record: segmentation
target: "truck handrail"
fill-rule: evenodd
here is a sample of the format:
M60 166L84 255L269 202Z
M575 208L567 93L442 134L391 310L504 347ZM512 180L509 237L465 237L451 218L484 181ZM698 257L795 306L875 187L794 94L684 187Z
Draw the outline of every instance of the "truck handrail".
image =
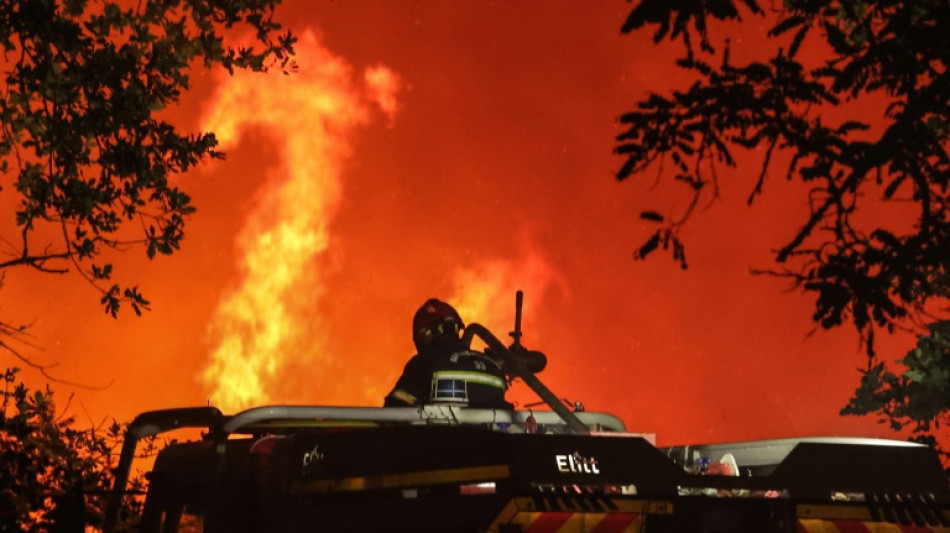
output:
M117 524L121 500L126 490L129 474L137 445L141 439L182 428L206 428L213 432L218 431L223 415L219 409L208 406L152 411L143 413L137 416L128 426L117 466L115 470L115 478L106 508L103 526L103 533L113 533Z
M558 413L546 411L535 411L471 408L458 405L434 403L415 407L363 407L284 405L261 406L245 410L227 419L222 425L222 432L227 435L244 432L255 425L268 422L293 420L386 422L395 423L432 423L447 422L455 424L507 424L522 426L533 416L538 425L563 425L564 421ZM584 412L571 415L584 427L586 433L598 429L622 433L627 430L620 419L607 413Z

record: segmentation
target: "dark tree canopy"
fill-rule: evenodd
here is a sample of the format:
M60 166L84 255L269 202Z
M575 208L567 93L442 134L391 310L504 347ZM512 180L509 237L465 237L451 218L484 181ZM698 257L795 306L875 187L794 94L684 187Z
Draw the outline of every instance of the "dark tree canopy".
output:
M684 213L643 212L642 217L657 225L657 230L635 254L640 259L660 248L669 249L685 269L685 249L679 231L698 205L716 198L721 181L744 160L761 161L757 182L749 184L748 202L767 192L769 180L777 177L804 182L811 214L795 222L787 241L773 253L777 264L766 271L791 278L799 289L815 295L814 322L827 329L851 322L859 331L872 358L875 329L921 328L946 317L950 283L950 197L947 190L950 179L950 3L945 0L893 1L786 0L777 3L754 0L642 0L635 5L621 30L626 33L651 29L656 43L666 39L683 43L683 53L677 64L695 75L695 83L666 95L648 94L619 119L625 130L618 136L615 151L625 158L617 179L639 178L650 168L683 184L693 201ZM730 57L730 43L724 36L750 20L767 22L769 47L761 47L760 56L740 65ZM903 225L880 222L905 217L911 211L914 222Z
M919 335L916 347L908 351L904 358L898 361L907 369L900 376L890 371L883 362L876 362L863 372L860 383L853 397L842 410L842 414L859 415L879 414L882 422L888 422L892 429L899 431L909 427L918 441L934 445L942 445L944 458L950 461L950 453L945 442L939 442L937 436L950 425L950 320L943 320L929 325L927 333Z
M680 38L686 45L679 65L696 73L696 83L671 95L650 94L620 118L626 129L618 138L616 151L627 159L616 176L623 181L667 160L669 175L686 185L697 201L704 195L714 195L722 174L716 166L735 167L746 149L764 146L766 156L748 202L764 192L774 151L790 152L792 162L779 174L808 183L811 213L787 243L774 253L776 262L786 265L781 272L818 297L814 319L826 329L850 321L864 333L926 316L936 298L945 305L950 248L948 135L950 131L950 4L944 1L896 2L785 1L768 35L777 42L772 55L743 65L731 64L728 42L714 48L707 31L709 21L765 15L757 1L707 0L684 1L644 0L634 8L622 29L627 32L655 24L655 40ZM883 227L863 227L854 215L870 195L905 211L909 202L916 206L916 224L901 234ZM637 253L642 258L660 245L672 248L677 260L684 256L678 230L690 213L672 220L652 211L643 215L664 225ZM826 119L828 108L861 98L885 101L884 116L867 117L865 107L842 121ZM819 39L829 54L818 68L808 68L797 56L805 39Z
M900 362L908 369L901 377L886 370L884 363L876 363L864 374L861 386L845 411L850 414L868 414L877 410L887 416L893 428L898 430L910 425L915 430L927 432L950 421L943 413L950 411L950 320L943 320L930 325L926 334L919 335L916 347L910 350Z
M0 417L0 533L44 532L70 530L65 526L80 526L102 527L107 496L113 485L115 457L128 425L113 423L81 429L73 418L58 412L51 389L31 390L18 380L16 368L8 368L4 375L4 393ZM124 528L131 531L130 519L141 513L141 502L127 495L120 504ZM137 475L132 481L132 492L144 489L144 479ZM156 443L154 437L146 442L144 455L154 455Z
M16 196L16 213L9 213L4 227L19 229L15 235L1 235L0 268L23 267L54 273L76 270L101 290L101 304L114 316L125 301L138 313L149 304L135 286L124 287L112 282L113 268L101 255L104 250L140 247L150 257L171 254L181 246L186 218L195 211L188 195L170 182L171 176L185 171L206 157L221 157L213 133L184 133L163 119L160 111L176 103L189 86L189 71L195 67L292 71L293 35L281 32L273 17L278 0L145 0L119 3L82 0L21 0L0 2L0 36L2 75L0 82L0 169L2 194ZM249 35L249 43L229 42L226 37ZM3 334L15 334L17 330L4 322Z

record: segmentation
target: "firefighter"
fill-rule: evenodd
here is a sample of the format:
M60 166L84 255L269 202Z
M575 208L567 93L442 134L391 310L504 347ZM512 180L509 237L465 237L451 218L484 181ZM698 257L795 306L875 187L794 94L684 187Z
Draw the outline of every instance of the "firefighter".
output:
M498 408L511 409L512 405L504 399L508 382L501 362L486 354L469 349L460 339L464 324L456 309L444 302L434 298L425 302L414 315L412 326L414 343L418 352L408 362L394 388L386 397L384 403L385 407L412 406L436 402L451 402L479 408Z

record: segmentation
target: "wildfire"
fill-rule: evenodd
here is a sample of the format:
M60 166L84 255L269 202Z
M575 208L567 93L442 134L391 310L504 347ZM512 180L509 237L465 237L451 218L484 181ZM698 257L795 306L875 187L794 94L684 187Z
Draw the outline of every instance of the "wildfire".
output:
M484 261L471 268L457 268L454 278L454 291L450 300L466 322L477 322L485 326L504 342L514 323L515 294L517 290L523 290L527 295L524 306L524 314L529 315L531 309L540 306L549 287L559 281L556 273L538 252L529 251L524 257L516 260L493 259Z
M201 127L215 131L223 148L236 149L243 129L261 126L280 142L282 167L266 176L256 203L237 237L239 279L232 290L220 299L207 331L212 345L209 364L201 377L214 404L226 410L236 410L270 399L290 357L296 362L329 356L318 349L326 335L311 314L325 287L316 261L332 243L330 225L341 199L341 166L351 152L350 143L356 128L370 121L369 103L374 102L391 117L395 111L398 79L384 67L367 68L361 85L349 64L324 48L312 32L304 33L297 47L298 75L262 77L240 72L222 82Z

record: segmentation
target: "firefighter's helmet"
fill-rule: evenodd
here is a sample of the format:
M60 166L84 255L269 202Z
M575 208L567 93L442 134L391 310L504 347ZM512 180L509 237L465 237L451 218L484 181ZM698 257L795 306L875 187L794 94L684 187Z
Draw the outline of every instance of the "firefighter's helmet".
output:
M413 340L418 350L423 351L439 345L457 343L460 331L464 328L464 324L458 312L449 304L434 298L430 298L416 312L413 319Z

